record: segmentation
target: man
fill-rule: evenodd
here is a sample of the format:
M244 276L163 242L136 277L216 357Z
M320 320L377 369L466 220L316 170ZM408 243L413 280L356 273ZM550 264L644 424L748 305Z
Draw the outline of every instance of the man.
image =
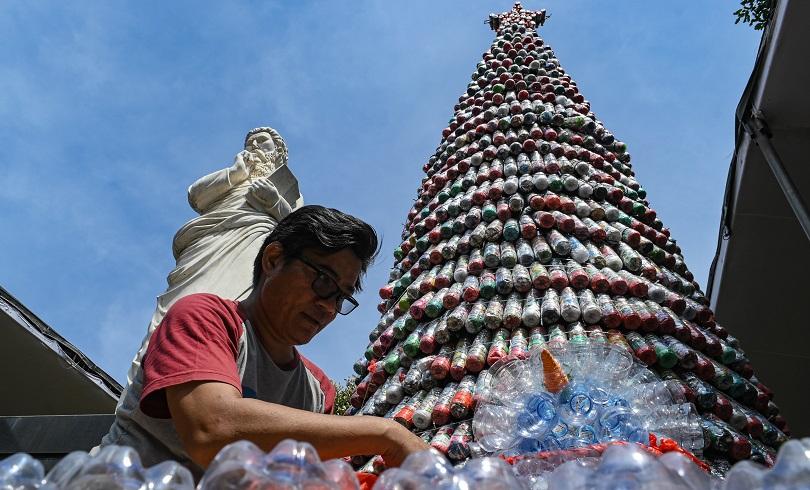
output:
M360 289L361 279L378 248L377 235L369 225L337 210L305 205L282 220L264 242L254 266L254 290L242 303L207 294L194 294L180 299L171 307L154 334L142 362L116 413L116 420L101 445L116 444L134 446L147 466L171 458L188 466L197 479L223 445L245 438L268 450L285 437L310 442L326 459L357 454L382 454L388 464L397 466L409 453L427 449L426 443L392 420L375 417L344 417L317 412L330 412L335 392L321 371L297 352L295 346L306 344L340 313L349 314L358 304L351 295Z

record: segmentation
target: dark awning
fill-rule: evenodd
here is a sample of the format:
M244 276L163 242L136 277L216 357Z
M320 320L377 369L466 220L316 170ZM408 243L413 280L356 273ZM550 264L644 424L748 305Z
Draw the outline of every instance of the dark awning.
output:
M0 397L0 416L97 414L112 413L122 390L122 386L95 364L78 349L53 330L4 289L0 288Z
M794 436L810 436L810 418L806 417L805 409L810 406L810 333L810 242L797 217L796 206L810 201L810 95L810 31L807 27L810 16L810 2L802 0L779 0L776 12L764 34L754 70L738 107L736 118L736 149L730 168L725 197L717 253L710 272L707 290L719 322L740 339L762 382L774 390L777 402L789 423ZM769 141L759 140L763 147L771 144L781 162L768 158L748 131L762 122ZM798 199L789 197L774 175L773 165L779 163L798 193Z

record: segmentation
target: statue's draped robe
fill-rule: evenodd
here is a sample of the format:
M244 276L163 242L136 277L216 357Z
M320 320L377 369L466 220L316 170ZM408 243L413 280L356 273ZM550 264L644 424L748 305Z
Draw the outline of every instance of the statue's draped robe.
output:
M180 298L190 294L203 292L210 293L229 299L243 299L249 295L252 289L253 264L263 242L279 221L291 212L291 206L280 195L278 202L270 209L260 212L245 201L251 180L245 180L230 189L223 195L200 210L195 201L207 202L205 192L215 192L216 185L207 186L196 183L189 189L189 202L202 214L184 225L176 234L173 241L173 253L176 260L176 267L168 276L168 289L157 298L157 305L145 336L127 375L128 384L133 379L148 345L150 336L160 323L170 306ZM209 179L214 183L228 178L226 169L201 179ZM303 203L301 198L293 206L300 207Z

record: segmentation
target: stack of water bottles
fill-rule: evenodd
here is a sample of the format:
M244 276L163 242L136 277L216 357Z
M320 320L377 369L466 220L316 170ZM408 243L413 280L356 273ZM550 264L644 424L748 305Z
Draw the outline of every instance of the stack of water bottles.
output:
M143 468L137 451L130 447L118 446L105 446L95 457L83 452L74 452L64 458L46 474L41 463L28 454L18 453L0 462L0 489L5 490L94 490L229 490L263 488L290 489L359 490L358 478L352 468L342 460L321 461L315 449L310 444L288 440L280 442L270 453L265 453L252 443L240 441L227 446L218 453L197 486L190 471L175 461L167 461L149 468Z
M702 469L680 453L672 452L657 456L655 452L634 443L609 445L603 453L592 450L560 451L550 458L518 457L511 466L504 459L492 457L474 458L454 467L440 451L432 450L410 455L400 468L389 469L382 473L374 484L373 490L466 490L471 489L504 490L509 489L546 490L600 489L605 488L720 490L810 488L810 438L786 442L781 448L774 466L769 468L745 460L732 467L724 482ZM62 490L112 489L131 490L226 490L265 488L282 489L357 490L361 487L353 470L342 460L321 461L313 446L287 439L266 454L251 443L242 441L227 446L218 454L197 486L188 470L174 461L168 461L144 470L136 451L130 447L109 446L93 457L81 451L68 455L45 475L42 464L29 455L20 453L0 461L0 489L28 490L33 489Z
M550 346L524 360L512 359L492 367L490 386L475 412L473 426L475 439L485 453L507 456L585 447L600 443L622 441L649 444L651 434L671 438L687 451L699 454L704 446L700 419L693 405L687 402L681 384L661 380L624 350L612 345L588 342L582 345Z
M520 458L510 468L502 459L490 457L472 459L454 468L441 453L434 450L411 455L400 468L385 471L376 482L373 490L455 490L484 489L569 490L630 488L638 490L735 490L740 489L761 490L810 488L810 438L786 442L781 448L775 465L771 469L747 460L732 466L725 480L707 472L681 453L671 452L660 455L638 444L611 444L601 453L594 451L577 451L559 452L561 458Z

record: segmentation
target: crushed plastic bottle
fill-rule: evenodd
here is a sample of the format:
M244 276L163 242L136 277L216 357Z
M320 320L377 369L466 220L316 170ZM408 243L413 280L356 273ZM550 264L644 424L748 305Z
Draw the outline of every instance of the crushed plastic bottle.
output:
M422 490L463 490L472 489L507 490L524 488L517 479L510 466L499 458L479 458L470 460L461 468L454 468L442 454L434 450L411 454L403 463L401 467L385 471L373 486L374 490L399 490L403 489Z
M44 470L42 464L31 456L24 453L18 453L0 461L0 488L14 490L20 489L21 490L34 489L38 488L44 476Z
M281 488L290 489L319 488L333 490L354 490L359 488L359 483L351 467L342 461L329 461L322 463L315 449L309 444L288 439L279 443L271 452L266 454L253 444L247 441L239 441L223 448L209 466L198 487L199 490L221 490L253 488Z

